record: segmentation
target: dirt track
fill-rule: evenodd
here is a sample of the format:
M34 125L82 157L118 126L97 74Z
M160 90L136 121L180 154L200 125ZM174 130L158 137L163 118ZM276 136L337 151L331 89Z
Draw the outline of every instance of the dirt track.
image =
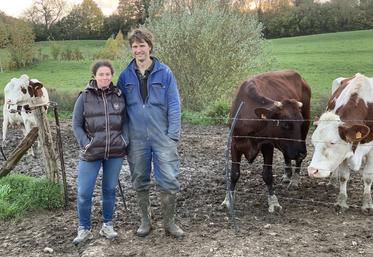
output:
M315 256L322 257L373 256L373 217L363 215L360 210L362 191L363 187L360 174L352 174L349 186L349 203L352 207L345 213L335 213L333 205L338 190L327 185L328 180L312 180L306 176L305 170L311 154L304 163L301 178L301 188L290 191L280 183L283 163L279 157L275 157L275 189L280 203L283 207L283 214L268 214L265 186L261 178L260 157L251 165L246 163L242 165L243 171L237 187L236 202L236 223L239 229L237 234L229 222L226 210L220 205L225 196L224 163L224 154L227 130L225 127L184 125L182 139L179 149L181 159L180 176L182 191L178 199L178 209L177 220L188 235L181 241L164 235L161 224L158 193L154 185L151 194L154 228L150 235L143 239L137 237L134 233L139 223L138 211L130 184L128 166L124 165L124 171L121 176L121 183L125 189L128 208L126 213L118 193L115 226L120 234L119 238L114 241L105 240L97 234L101 225L100 214L100 191L96 187L93 214L93 240L79 247L73 246L72 241L76 233L77 221L75 206L75 168L78 154L78 150L69 123L62 123L64 152L69 184L70 206L68 210L35 212L18 222L0 221L0 256L272 256ZM29 175L40 176L44 174L40 160L29 157L22 159L16 170ZM6 150L13 149L20 138L20 133L11 132L11 142ZM53 249L53 254L43 252L46 247ZM313 148L309 147L308 151L312 154Z

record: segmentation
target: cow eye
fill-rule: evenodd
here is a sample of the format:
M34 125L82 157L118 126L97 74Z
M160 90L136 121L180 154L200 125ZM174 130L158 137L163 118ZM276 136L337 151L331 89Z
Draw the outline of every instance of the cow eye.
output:
M27 90L23 87L21 87L21 92L24 94L28 93L27 92Z
M329 145L333 146L337 144L337 142L335 141L331 141L330 140Z

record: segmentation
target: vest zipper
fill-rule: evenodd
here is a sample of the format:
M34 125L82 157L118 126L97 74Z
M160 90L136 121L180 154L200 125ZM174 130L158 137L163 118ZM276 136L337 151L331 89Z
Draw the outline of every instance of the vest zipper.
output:
M110 136L109 120L107 106L107 99L105 94L103 90L102 92L102 96L104 105L105 115L105 123L106 139L105 152L104 159L108 159L109 148Z

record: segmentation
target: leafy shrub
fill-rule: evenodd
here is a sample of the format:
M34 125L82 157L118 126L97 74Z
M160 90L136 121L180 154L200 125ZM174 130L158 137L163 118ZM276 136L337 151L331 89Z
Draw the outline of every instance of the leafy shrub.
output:
M21 216L29 210L41 208L50 209L59 208L63 206L62 189L61 185L53 183L44 178L35 178L22 175L10 175L0 179L0 219L6 219Z
M229 105L228 101L220 100L222 101L216 101L212 103L212 104L208 106L206 112L206 116L210 118L212 124L227 124L229 115L230 107L230 103Z
M49 88L48 91L49 96L50 100L55 102L59 105L57 107L59 111L72 113L73 110L75 102L79 94L78 92L69 93L67 92L57 91L57 90L53 88Z
M73 52L73 59L76 60L80 60L84 59L83 56L83 55L79 48L77 47L76 47Z
M55 42L51 42L50 45L50 51L52 56L54 60L58 60L61 52L61 45L60 45Z
M147 27L154 33L156 42L155 47L155 54L171 68L177 79L183 105L187 110L198 111L203 110L205 105L213 99L224 99L231 94L232 90L237 87L239 81L244 80L251 73L264 66L268 60L264 50L264 40L261 35L262 26L258 21L256 16L248 13L242 13L218 3L221 1L205 0L207 1L195 1L192 6L175 8L164 8L152 5L150 11L150 17L147 21Z
M119 58L123 56L123 52L124 40L123 35L121 31L119 31L114 39L113 37L108 38L105 44L105 47L93 56L94 59L105 59L114 60Z
M70 46L66 46L61 53L61 59L64 60L73 60L73 57L74 55L73 51Z

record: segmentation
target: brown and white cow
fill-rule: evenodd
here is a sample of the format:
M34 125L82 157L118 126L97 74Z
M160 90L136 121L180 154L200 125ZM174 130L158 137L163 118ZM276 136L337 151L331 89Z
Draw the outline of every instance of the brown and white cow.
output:
M49 103L49 98L47 90L43 86L41 82L35 79L30 79L26 74L20 76L20 78L14 78L5 86L4 91L3 121L2 134L2 146L6 146L6 138L8 126L23 126L23 133L25 137L31 129L36 125L36 121L34 115L31 111L31 108L41 105L45 105ZM33 151L31 147L29 153L33 155Z
M337 198L336 207L344 209L348 208L347 201L347 184L350 174L350 170L357 171L362 169L364 188L362 204L362 210L365 212L373 212L373 207L371 193L371 187L373 180L373 79L357 73L353 78L338 78L333 83L332 95L329 100L327 110L320 118L317 127L312 136L312 142L315 148L312 160L308 168L309 177L318 178L328 177L332 172L336 171L340 184L340 191Z
M291 183L288 185L298 187L299 171L302 161L306 156L307 152L305 142L309 127L311 89L297 72L293 71L275 71L260 74L246 81L241 85L233 102L230 114L231 122L236 113L241 102L245 103L238 115L236 126L234 127L231 149L232 161L230 183L230 187L224 203L229 204L229 195L233 195L235 187L240 175L240 165L242 154L251 164L260 151L264 157L263 174L263 180L265 181L268 191L268 198L269 212L273 212L282 209L274 192L273 183L272 165L274 148L279 149L283 154L285 161L285 173L283 179ZM296 168L294 174L292 174L291 160L296 160Z

